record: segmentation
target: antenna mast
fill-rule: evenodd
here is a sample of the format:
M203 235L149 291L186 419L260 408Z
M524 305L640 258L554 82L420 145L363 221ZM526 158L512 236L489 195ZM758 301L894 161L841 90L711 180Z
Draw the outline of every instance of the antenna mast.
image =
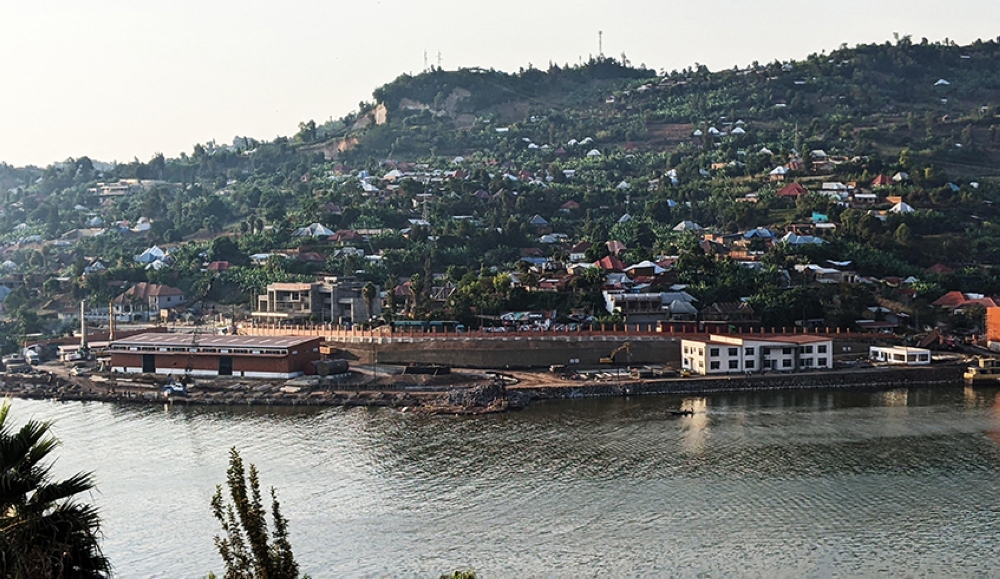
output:
M599 30L598 35L599 33L599 56L603 58L603 31Z
M426 50L425 48L423 55L424 65L424 69L425 73L428 69L428 55Z

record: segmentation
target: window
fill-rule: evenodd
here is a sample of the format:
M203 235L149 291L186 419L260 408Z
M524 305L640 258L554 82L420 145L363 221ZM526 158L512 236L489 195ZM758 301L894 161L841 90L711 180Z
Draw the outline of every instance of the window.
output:
M715 357L719 356L719 348L712 348L708 351L711 357Z
M704 350L703 348L699 348L698 351L698 355L700 356L704 356Z
M764 369L768 369L772 368L772 360L768 359L763 360Z
M817 347L817 353L827 353L827 345L820 345L818 346Z
M827 365L827 358L823 357L817 359L817 365L822 367L826 367Z
M792 353L792 348L783 348L781 352L785 355L791 355Z
M685 354L689 354L689 347L687 346L686 345L683 349L683 353Z
M803 346L799 348L800 353L812 354L813 348L810 344L810 346Z
M698 367L704 369L704 361L700 360L699 359L698 366Z
M736 348L730 347L732 348L728 348L728 355L731 357L738 356L738 348Z
M755 361L751 359L752 360L746 360L744 364L745 368L748 370L755 368Z
M718 361L714 361L710 362L710 369L714 370L718 370L720 367L720 362Z
M771 348L769 347L762 347L762 354L765 355L769 355L771 351Z
M793 362L789 359L785 359L783 360L782 361L782 367L786 367L785 368L791 367L792 363Z
M755 348L753 347L749 347L745 348L745 355L748 356L753 356L755 353Z
M813 364L813 358L804 358L802 361L802 365L805 367L811 367Z
M739 365L739 360L729 360L729 369L732 370L738 369Z
M928 361L929 359L929 355L927 354L920 354L919 357L919 361Z

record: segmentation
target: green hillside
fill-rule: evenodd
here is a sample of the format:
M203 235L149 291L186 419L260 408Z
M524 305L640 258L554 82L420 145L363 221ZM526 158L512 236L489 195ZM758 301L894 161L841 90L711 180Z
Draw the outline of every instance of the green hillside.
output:
M297 134L267 142L239 136L230 144L198 143L190 154L101 168L84 156L42 168L0 166L0 277L16 288L6 304L7 336L60 329L54 318L82 298L104 305L127 284L143 281L176 285L190 295L244 308L271 281L312 279L321 273L356 276L389 289L398 288L398 315L474 320L476 315L537 308L602 314L601 275L571 275L538 263L564 264L574 244L590 241L589 261L606 256L608 240L628 247L618 256L627 264L653 258L669 264L670 283L687 285L703 304L748 298L768 325L788 325L807 314L836 327L852 327L862 308L899 299L893 288L828 285L788 287L799 264L848 261L858 276L918 276L921 289L899 304L929 324L935 317L928 304L949 289L1000 295L1000 134L1000 46L995 40L962 46L901 38L886 44L845 47L796 62L755 63L739 70L710 71L703 67L662 74L603 57L575 66L505 72L475 69L404 75L374 91L372 100L344 118L324 124L301 122ZM725 256L699 236L673 230L682 221L696 221L723 244L729 234L765 227L776 233L816 233L823 245L766 244ZM152 270L133 258L155 243L170 251L170 265ZM332 238L294 236L295 230L317 222L339 234ZM457 289L443 302L426 297L449 283ZM777 194L793 181L805 189L797 199ZM228 261L231 269L219 274L206 266L213 261ZM82 275L99 258L107 269ZM902 200L912 211L886 211Z

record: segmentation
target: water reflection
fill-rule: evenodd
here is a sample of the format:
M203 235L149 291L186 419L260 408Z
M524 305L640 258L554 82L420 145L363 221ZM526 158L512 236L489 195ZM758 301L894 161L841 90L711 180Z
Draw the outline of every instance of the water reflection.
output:
M881 393L880 400L882 406L889 407L906 407L908 404L909 390L904 388L900 389L891 390Z
M303 570L315 577L426 577L468 566L489 577L670 576L988 576L995 573L995 535L1000 515L1000 390L954 388L889 391L813 391L566 401L533 405L522 412L474 418L421 417L386 410L246 407L208 408L117 406L15 401L15 416L53 418L65 443L57 467L61 473L96 468L105 523L106 548L122 577L190 577L219 571L208 502L215 485L224 480L227 448L236 444L260 468L264 484L278 488ZM689 416L672 416L677 408L694 412Z
M998 391L993 398L992 410L993 422L994 427L987 432L987 435L1000 446L1000 391Z
M682 449L689 454L701 454L705 449L707 443L709 419L708 410L708 400L704 398L685 398L682 402L680 407L682 412L691 412L691 414L680 418L684 429L682 441Z

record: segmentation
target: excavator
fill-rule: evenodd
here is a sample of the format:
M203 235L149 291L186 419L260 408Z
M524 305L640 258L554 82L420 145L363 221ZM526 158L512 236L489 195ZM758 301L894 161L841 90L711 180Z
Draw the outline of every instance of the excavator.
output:
M600 363L606 365L611 365L615 364L617 355L624 352L629 356L629 360L631 360L631 346L630 342L626 342L612 351L609 356L600 358Z

